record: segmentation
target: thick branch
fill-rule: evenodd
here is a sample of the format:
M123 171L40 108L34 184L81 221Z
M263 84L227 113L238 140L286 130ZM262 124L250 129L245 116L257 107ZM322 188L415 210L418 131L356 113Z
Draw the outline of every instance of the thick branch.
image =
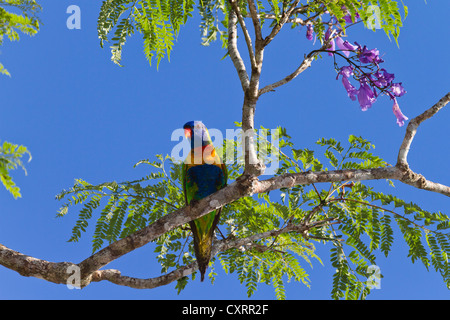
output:
M67 278L70 276L70 267L76 266L74 263L64 262L55 263L35 258L18 252L8 248L0 243L0 265L2 265L9 269L13 270L19 273L20 275L28 277L34 277L46 280L55 283L66 283Z
M91 278L91 282L97 282L106 280L118 285L127 286L132 288L141 289L151 289L162 286L166 285L183 277L191 274L198 269L197 262L194 262L186 266L181 267L171 272L161 276L147 279L143 279L126 276L121 275L121 271L113 269L101 270L94 272Z
M246 176L260 176L264 171L264 166L262 162L257 159L253 134L254 124L254 115L258 94L263 55L261 28L255 5L253 1L249 1L249 9L255 29L255 50L253 51L251 40L238 6L235 1L229 0L233 9L230 13L229 18L228 31L229 35L228 46L228 50L231 58L238 73L244 93L244 99L242 115L242 128L247 134L243 142L243 150L245 157L245 164ZM245 66L237 48L237 40L236 22L238 19L243 31L249 53L251 64L251 75L250 80L245 69Z
M257 98L250 98L248 92L244 98L243 108L242 113L242 131L243 129L242 145L244 156L245 167L243 179L252 179L255 177L261 176L265 170L265 166L263 162L258 157L256 151L255 143L254 120L256 105ZM252 74L252 79L254 76Z
M330 182L353 181L375 180L384 179L391 179L400 180L402 177L402 173L397 167L391 167L389 168L361 169L357 170L352 169L346 170L324 171L313 172L311 171L306 172L285 174L261 181L256 182L252 191L254 193L263 193L282 188L291 188L297 185L305 185L315 183Z
M186 266L181 267L164 275L153 278L145 279L123 276L119 270L110 269L97 271L92 274L91 281L96 282L106 280L116 284L139 289L150 289L165 285L191 274L198 269L197 262L194 262ZM271 230L243 238L232 238L215 241L212 252L212 257L221 252L234 248L238 248L244 250L249 250L254 248L258 250L271 250L271 248L255 243L255 241L277 236L284 233L292 232L296 232L306 236L306 232L312 228L320 227L327 224L336 222L334 218L314 222L310 224L307 222L298 226L289 222L286 227L279 229Z
M353 170L337 170L333 171L307 172L287 174L277 176L267 180L260 181L256 181L253 185L252 193L262 193L282 188L291 188L297 185L305 185L315 183L330 182L353 181L361 181L386 179L397 180L417 188L443 194L450 197L450 187L448 186L433 182L428 180L423 176L414 172L411 169L398 165L394 167Z

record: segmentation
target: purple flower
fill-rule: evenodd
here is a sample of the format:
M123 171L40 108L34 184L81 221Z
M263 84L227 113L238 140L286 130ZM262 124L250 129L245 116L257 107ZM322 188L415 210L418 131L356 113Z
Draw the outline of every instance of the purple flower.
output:
M406 91L402 85L402 83L396 83L391 85L391 90L394 96L399 97L403 96L406 92Z
M348 78L353 75L353 68L350 64L350 66L345 66L340 68L338 75L338 78L340 74L341 75L346 78Z
M306 38L309 40L313 40L313 28L312 24L308 24L307 27Z
M346 21L346 23L350 24L357 21L357 19L360 17L358 12L357 14L356 12L355 17L355 21L352 20L352 17L350 13L349 13L342 18Z
M374 82L378 87L386 87L391 85L395 77L394 74L392 74L388 73L385 69L381 69L375 73L376 79Z
M348 94L348 97L353 101L357 100L356 99L356 95L358 94L358 90L352 85L348 79L349 78L343 77L342 80L342 82Z
M358 45L358 49L359 53L358 57L361 62L364 63L373 63L377 64L385 61L379 57L379 52L377 49L373 49L369 50L365 45L361 50L361 45Z
M376 100L376 98L375 94L368 84L367 83L365 78L361 80L360 81L360 87L357 92L357 95L360 106L362 111L367 111L372 105Z
M325 50L330 51L335 51L335 41L333 38L329 44L328 48ZM328 28L325 34L325 41L328 41L331 35L331 31L332 32L331 28ZM328 53L329 56L333 56L334 54L331 52Z
M343 68L342 66L338 74L337 79L341 74L342 76L342 82L347 92L350 99L354 101L356 100L357 90L350 82L348 78L353 75L353 67L351 66L344 66Z
M397 119L397 123L400 127L403 126L405 121L409 119L404 115L402 113L400 109L396 99L394 98L393 112Z
M341 37L337 37L336 39L336 43L339 49L343 50L343 52L347 57L350 55L350 51L354 51L357 50L358 46L353 45L348 42L349 41L344 41Z

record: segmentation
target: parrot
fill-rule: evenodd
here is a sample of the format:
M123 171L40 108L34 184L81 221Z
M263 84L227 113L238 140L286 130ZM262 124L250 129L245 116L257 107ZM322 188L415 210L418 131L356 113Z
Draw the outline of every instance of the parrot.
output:
M182 166L182 184L186 205L204 198L226 186L228 177L226 165L221 160L215 149L206 126L200 121L189 121L183 126L185 137L190 141L191 149ZM189 222L193 237L194 251L201 277L202 282L211 257L212 245L215 229L219 221L221 211L221 207L204 216Z

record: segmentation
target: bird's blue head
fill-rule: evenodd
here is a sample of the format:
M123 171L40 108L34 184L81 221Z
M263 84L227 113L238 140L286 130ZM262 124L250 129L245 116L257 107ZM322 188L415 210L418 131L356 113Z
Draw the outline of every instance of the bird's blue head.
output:
M212 144L211 138L205 125L200 121L189 121L183 126L186 138L190 141L192 149L202 146L203 147Z

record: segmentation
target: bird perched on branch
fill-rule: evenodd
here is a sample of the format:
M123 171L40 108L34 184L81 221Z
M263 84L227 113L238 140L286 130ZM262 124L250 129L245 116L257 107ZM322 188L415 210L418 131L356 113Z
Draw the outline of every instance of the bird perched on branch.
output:
M187 206L192 202L207 197L227 185L227 170L225 164L223 164L215 149L206 126L200 121L189 121L184 126L185 136L190 141L191 149L183 165L182 176L183 189ZM201 281L204 281L204 275L210 261L214 232L220 217L221 207L195 220L189 222L193 237L195 254L201 275Z

